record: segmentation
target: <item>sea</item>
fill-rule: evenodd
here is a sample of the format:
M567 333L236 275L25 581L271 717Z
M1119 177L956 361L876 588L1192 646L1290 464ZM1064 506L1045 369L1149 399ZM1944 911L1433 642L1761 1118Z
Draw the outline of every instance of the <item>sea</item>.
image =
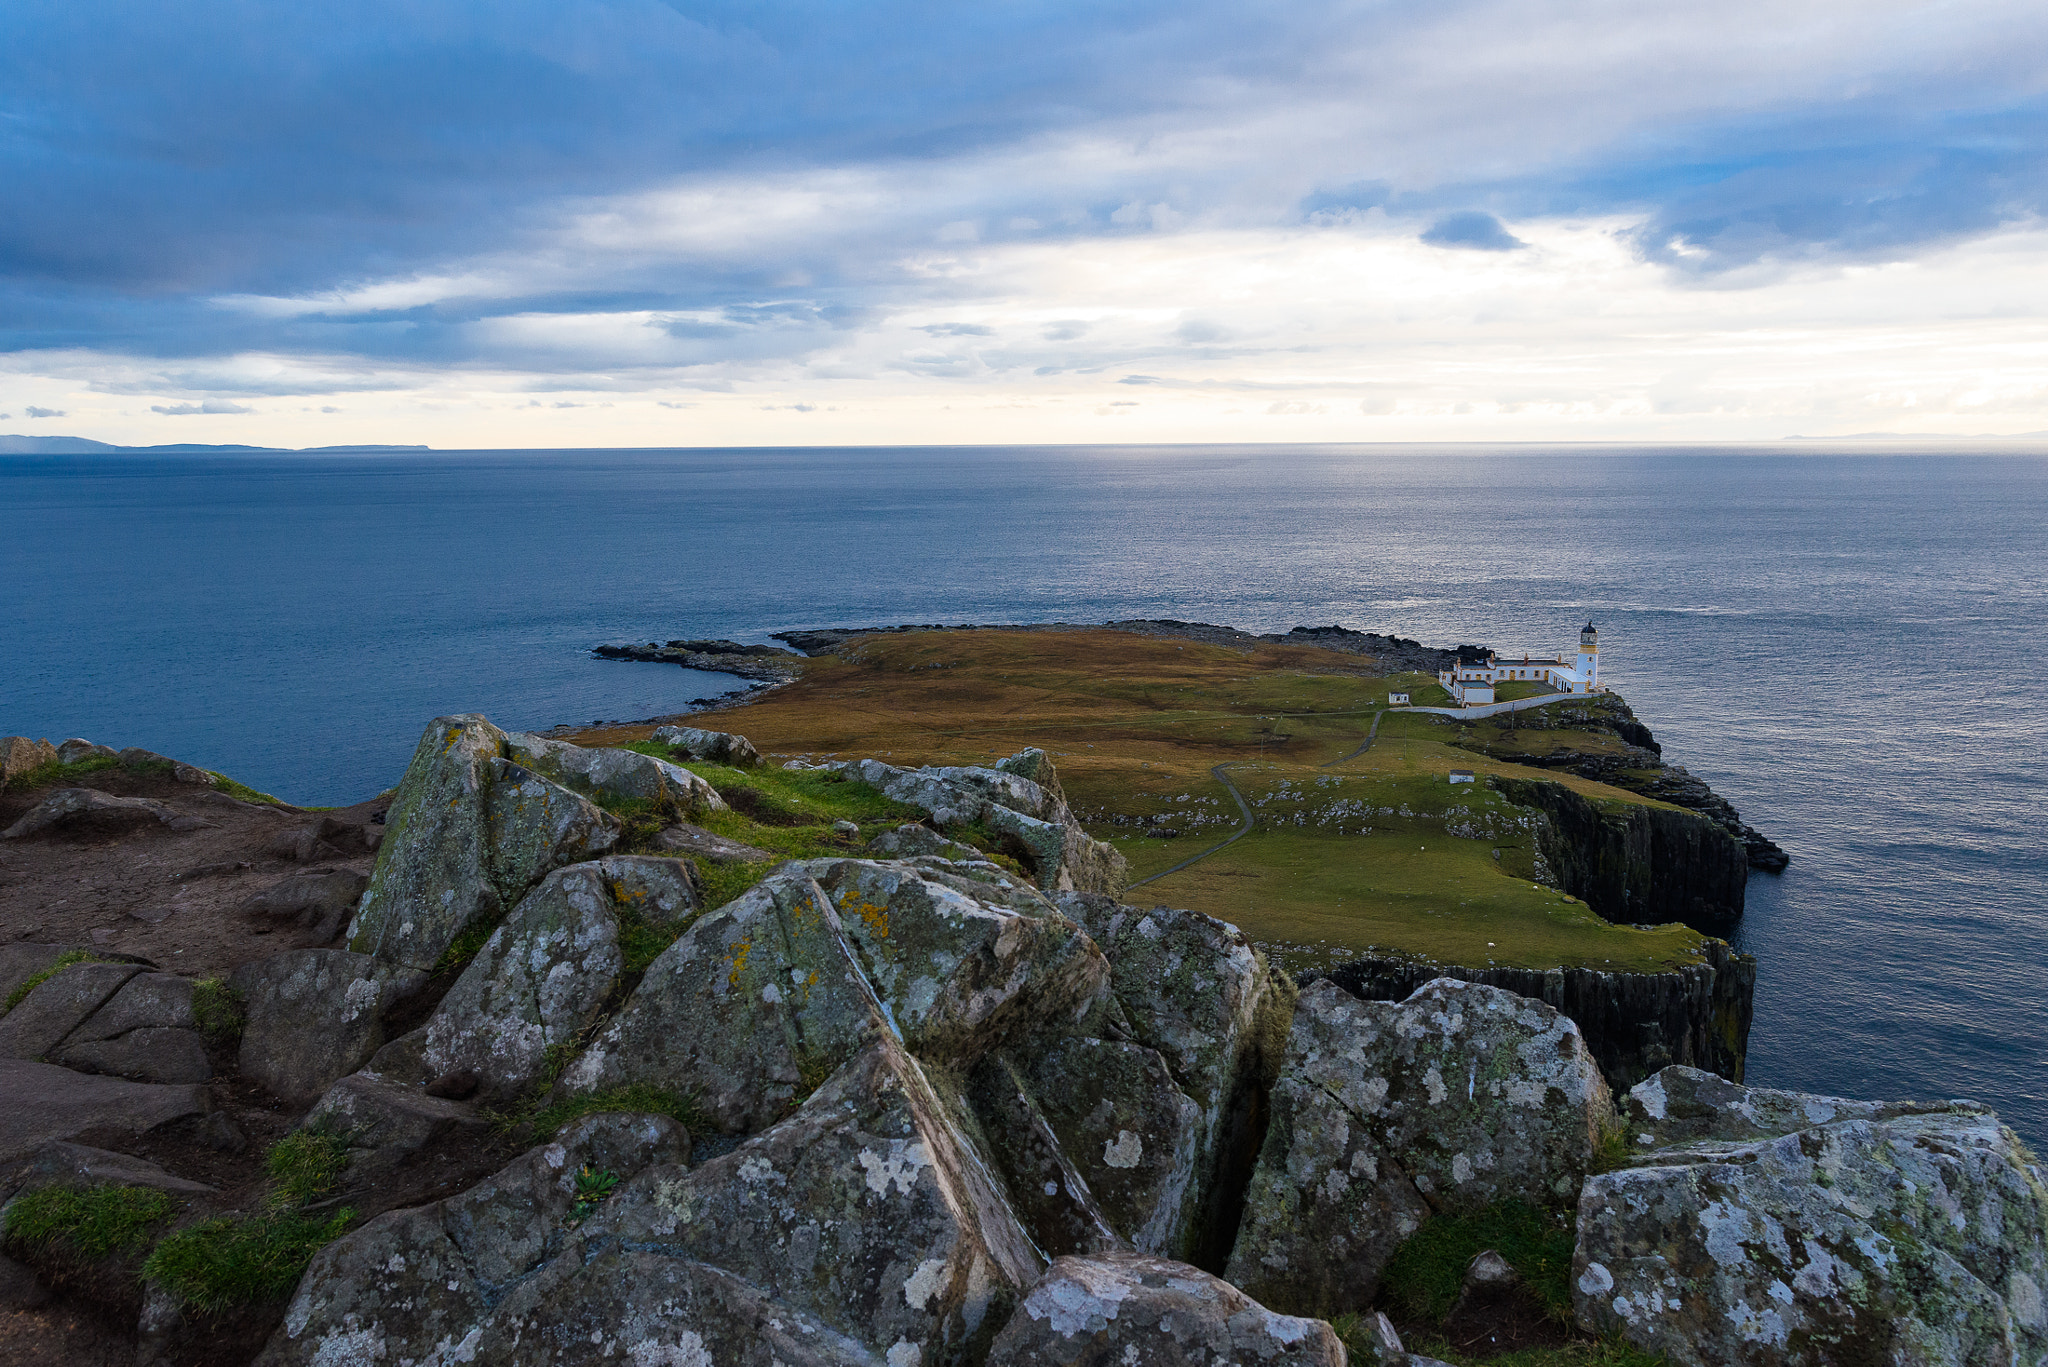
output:
M1736 946L1759 960L1750 1082L1859 1097L1969 1097L1991 1104L2041 1152L2048 1128L2048 446L1899 442L1739 446L1143 446L0 456L0 732L138 745L218 770L300 804L346 804L395 783L427 718L470 710L517 728L669 715L738 685L731 677L591 657L596 644L715 636L750 642L809 627L1174 618L1269 631L1334 623L1428 642L1550 652L1597 624L1604 676L1682 763L1792 854L1785 874L1753 874Z

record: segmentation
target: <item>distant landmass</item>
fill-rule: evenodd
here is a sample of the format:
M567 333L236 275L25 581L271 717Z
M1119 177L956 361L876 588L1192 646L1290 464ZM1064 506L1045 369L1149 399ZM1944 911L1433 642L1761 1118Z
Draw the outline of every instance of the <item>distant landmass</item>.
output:
M357 444L296 448L238 444L177 443L143 446L121 446L75 436L38 436L19 434L0 434L0 454L114 454L148 452L164 453L263 452L320 452L329 453L426 451L432 448L422 444Z

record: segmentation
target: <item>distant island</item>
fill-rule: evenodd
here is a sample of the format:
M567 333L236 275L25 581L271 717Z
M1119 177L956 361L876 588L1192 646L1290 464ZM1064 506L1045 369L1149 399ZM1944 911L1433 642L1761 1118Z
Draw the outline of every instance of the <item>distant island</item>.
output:
M423 452L432 449L425 444L349 444L300 448L239 444L176 443L142 446L122 446L74 436L38 436L22 434L0 434L0 455L25 455L162 453L278 452L319 453Z

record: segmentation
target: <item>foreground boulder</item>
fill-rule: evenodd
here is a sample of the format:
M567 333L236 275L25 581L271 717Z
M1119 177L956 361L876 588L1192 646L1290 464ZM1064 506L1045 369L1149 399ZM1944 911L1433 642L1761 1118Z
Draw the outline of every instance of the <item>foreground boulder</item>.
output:
M738 768L756 767L762 762L758 751L746 737L735 734L671 725L656 729L651 738L656 743L667 745L691 758L710 761Z
M1359 1001L1327 981L1310 985L1296 1011L1286 1064L1272 1097L1272 1116L1226 1276L1265 1304L1290 1312L1330 1314L1369 1306L1381 1272L1401 1243L1434 1212L1468 1213L1503 1197L1549 1206L1568 1205L1578 1191L1612 1109L1606 1085L1574 1023L1542 1003L1486 986L1437 978L1400 1003Z
M438 1006L427 1027L422 1063L432 1077L467 1076L465 1090L486 1101L504 1101L524 1090L547 1071L552 1051L575 1039L597 1016L614 991L625 965L621 941L622 927L633 924L671 932L697 914L698 900L688 864L677 859L625 856L568 866L549 875L508 915Z
M477 1346L477 1361L579 1363L615 1360L769 1364L769 1351L786 1363L954 1364L977 1361L1023 1289L1035 1281L1043 1265L919 1064L882 1029L872 1044L846 1063L787 1121L694 1171L657 1165L633 1180L551 1265L508 1297Z
M1231 1285L1192 1266L1141 1255L1111 1252L1060 1258L1033 1288L994 1342L988 1358L989 1367L1206 1367L1212 1364L1346 1367L1346 1351L1328 1323L1274 1314Z
M1995 1115L1970 1103L1880 1104L1742 1087L1690 1068L1672 1067L1639 1085L1627 1096L1623 1117L1636 1151L1625 1168L1590 1179L1580 1199L1573 1300L1580 1323L1683 1365L1846 1363L2036 1363L2048 1358L2048 1188L2031 1156Z
M280 1328L257 1360L261 1364L310 1364L489 1361L473 1355L492 1307L558 1248L566 1231L586 1212L578 1208L578 1177L586 1170L624 1180L654 1162L678 1161L688 1150L688 1133L662 1116L607 1114L585 1118L464 1193L426 1205L384 1214L320 1251L301 1281Z
M969 1060L1009 1037L1094 999L1106 986L1108 967L1087 937L1034 890L1001 877L985 882L899 864L854 860L793 862L741 897L703 918L653 961L627 1004L562 1077L568 1092L592 1092L643 1083L692 1092L717 1129L739 1135L761 1130L870 1040L878 1018L924 1060Z
M388 811L375 869L349 930L348 947L355 952L430 971L459 934L471 924L494 920L554 868L600 856L618 839L619 823L584 797L507 759L507 737L479 715L440 717L429 724Z
M1138 1042L1160 1053L1177 1087L1197 1108L1193 1192L1203 1199L1186 1204L1178 1225L1160 1242L1140 1249L1220 1265L1228 1253L1240 1201L1257 1157L1263 1106L1284 1062L1297 994L1292 978L1272 967L1236 927L1195 912L1165 908L1140 910L1096 894L1070 894L1059 899L1060 909L1087 929L1111 963L1113 991Z

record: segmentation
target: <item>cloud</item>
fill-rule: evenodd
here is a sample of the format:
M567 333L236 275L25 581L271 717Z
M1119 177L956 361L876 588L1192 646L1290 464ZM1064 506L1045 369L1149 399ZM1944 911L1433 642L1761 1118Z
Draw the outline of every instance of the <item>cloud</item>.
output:
M151 411L164 416L206 415L228 415L249 414L253 409L224 400L209 399L198 404L190 403L172 405L153 405Z
M112 30L79 7L24 0L1 53L0 358L99 393L236 399L389 394L388 413L414 398L496 412L529 392L730 393L751 413L762 386L889 383L926 398L976 385L1077 385L1100 373L1192 393L1287 383L1289 354L1307 385L1373 346L1332 316L1286 255L1378 263L1397 321L1444 319L1410 337L1446 357L1552 296L1505 280L1598 225L1634 264L1599 258L1632 291L1637 266L1681 290L1736 294L1764 315L1829 271L1928 262L2048 216L2048 104L2033 55L2048 45L2048 12L2034 0L1731 1L1711 8L1455 0L1428 7L1313 0L1264 13L1212 0L1128 0L1115 6L939 7L893 0L837 9L789 0L505 0L282 10L253 28L232 5L136 3ZM1703 328L1718 316L1668 305ZM907 330L934 340L906 356Z
M1499 220L1490 214L1477 211L1465 211L1447 215L1439 219L1420 235L1420 241L1433 246L1491 251L1509 251L1525 248L1528 244L1510 234Z
M27 418L55 418L67 416L65 411L46 408L31 405L24 409Z

